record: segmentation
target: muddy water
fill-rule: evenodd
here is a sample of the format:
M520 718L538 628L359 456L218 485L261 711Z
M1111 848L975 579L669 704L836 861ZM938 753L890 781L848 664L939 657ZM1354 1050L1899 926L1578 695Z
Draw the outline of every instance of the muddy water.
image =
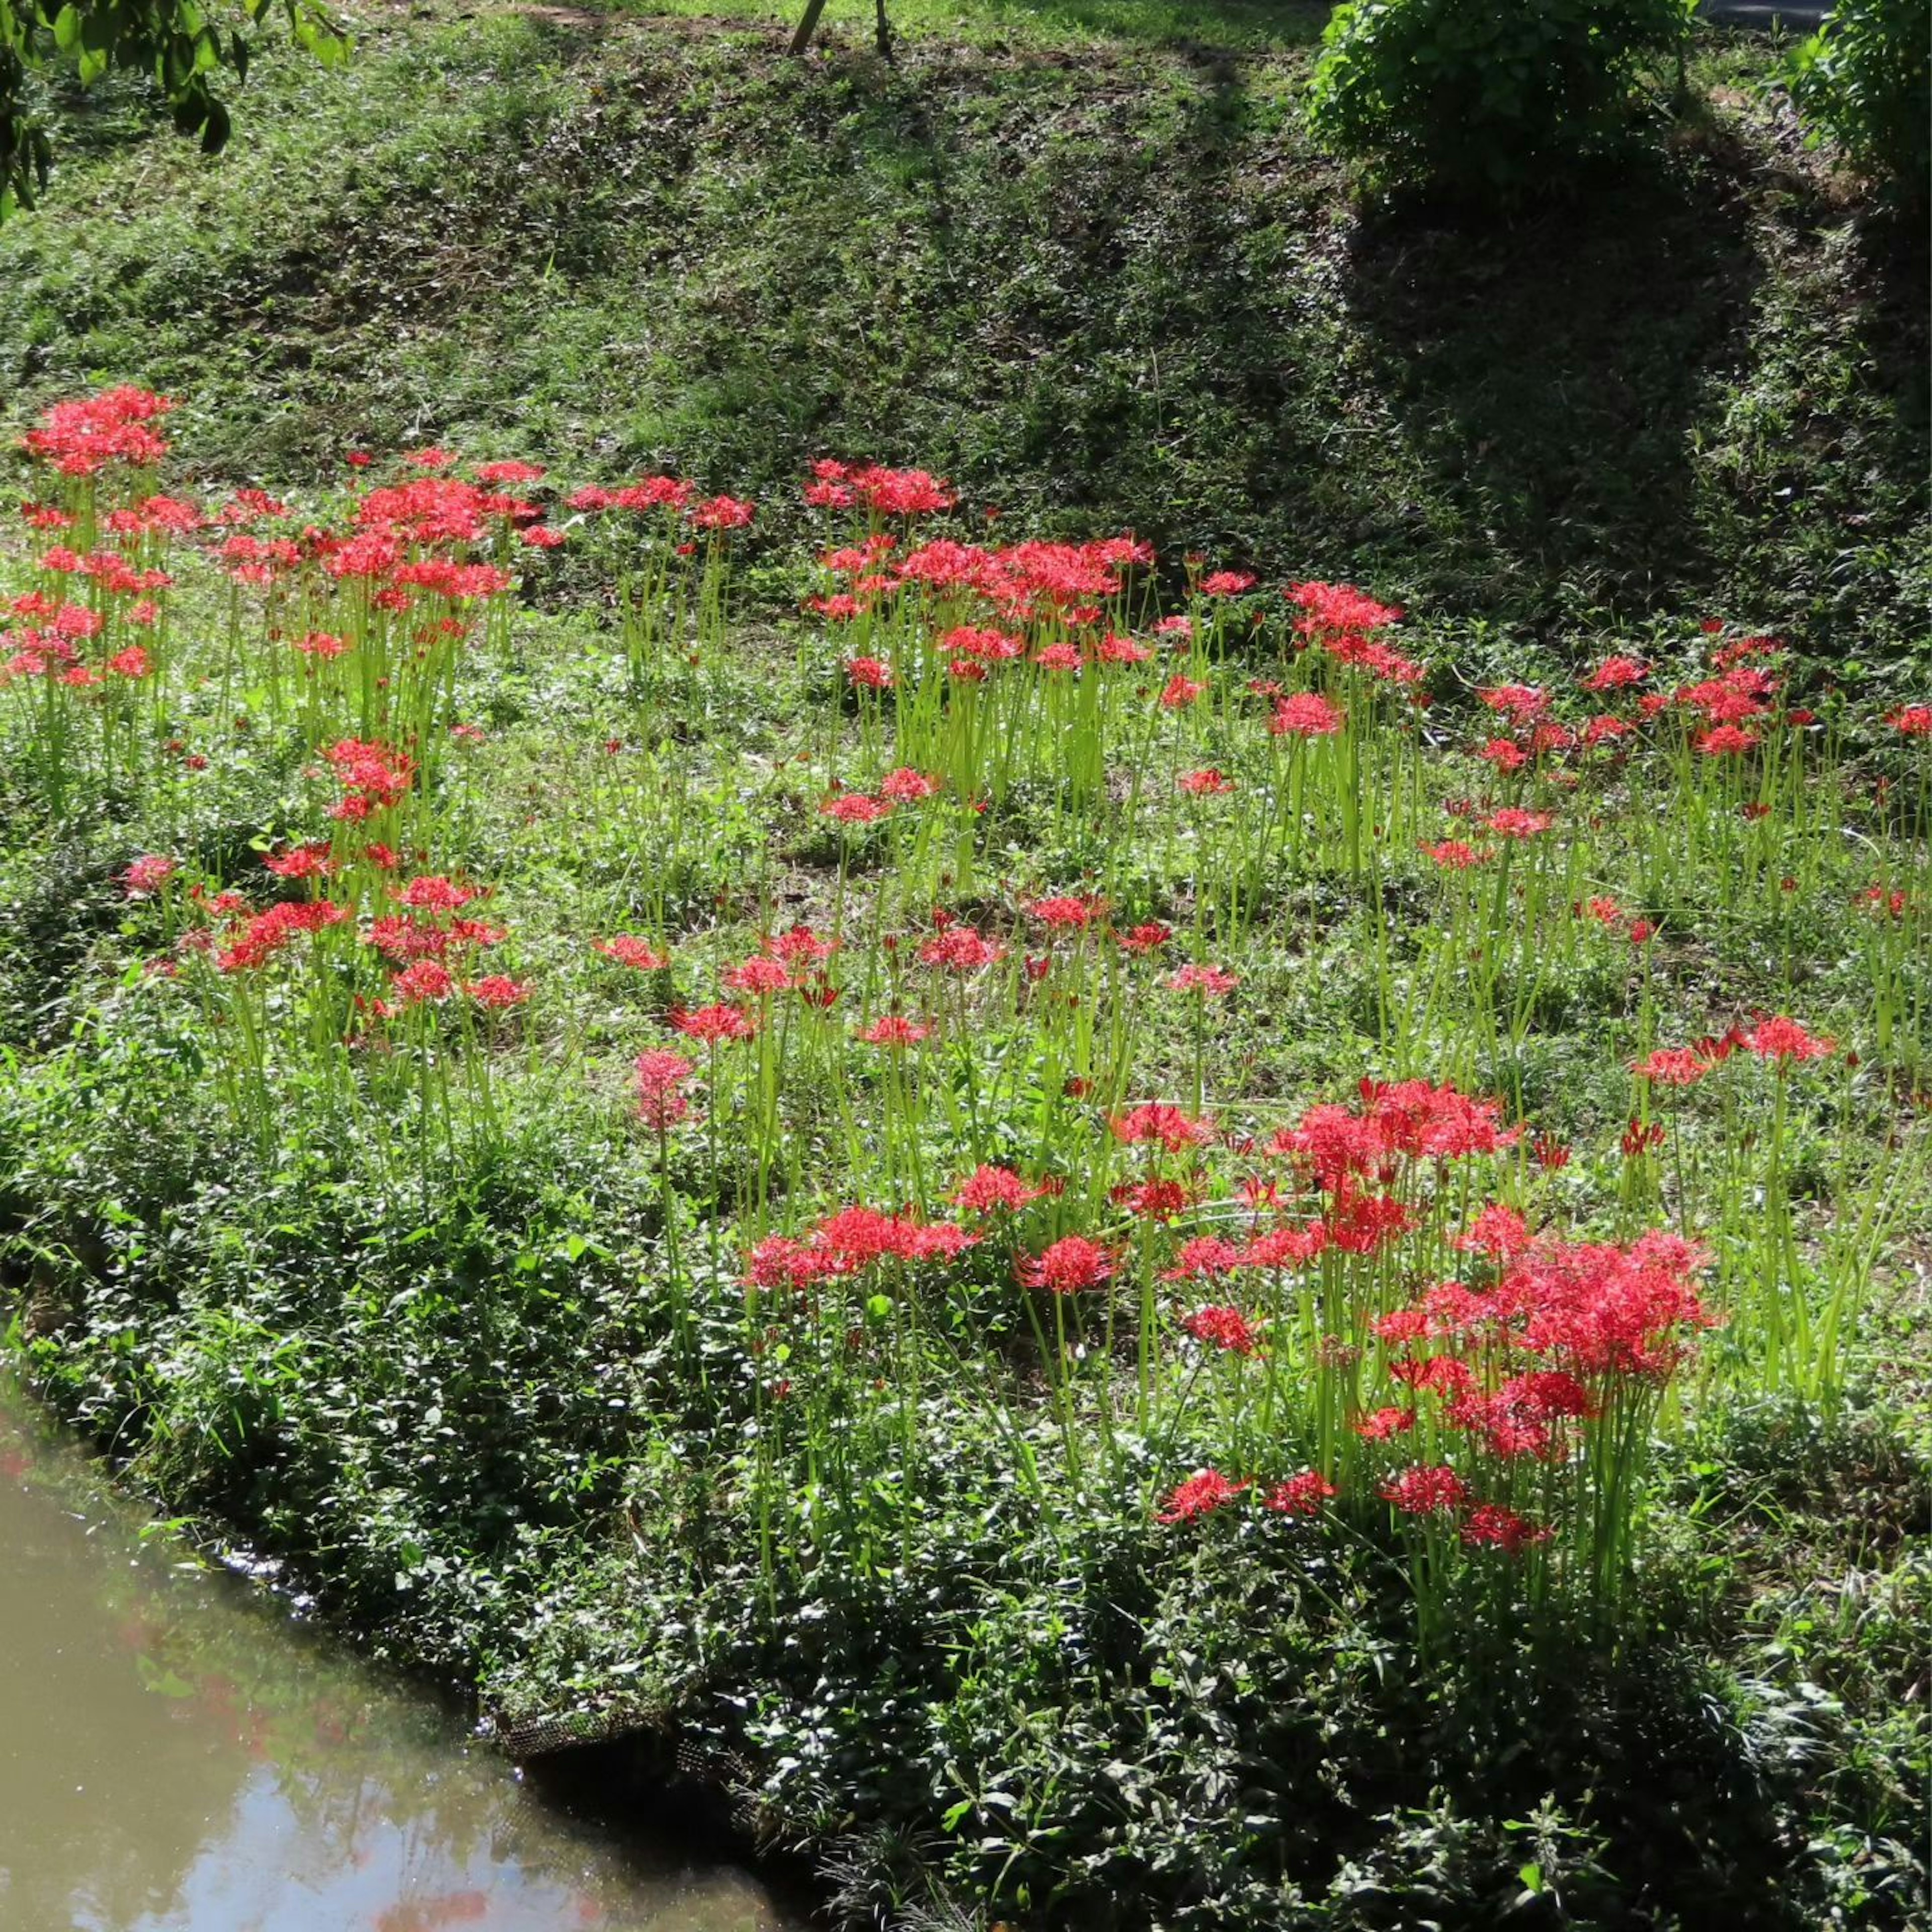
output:
M682 1852L622 1844L546 1804L431 1699L377 1676L268 1594L196 1562L178 1541L153 1533L85 1461L38 1427L14 1392L0 1381L0 1926L7 1932L788 1932L796 1924L742 1872L686 1863Z

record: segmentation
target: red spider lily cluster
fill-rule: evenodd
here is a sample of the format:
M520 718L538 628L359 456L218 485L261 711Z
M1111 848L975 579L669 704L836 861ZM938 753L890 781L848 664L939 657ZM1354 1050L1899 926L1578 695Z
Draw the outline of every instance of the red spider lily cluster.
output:
M662 1295L689 1350L701 1308L742 1300L759 1456L778 1456L777 1398L840 1441L865 1406L889 1411L914 1493L925 1338L989 1336L974 1374L1049 1409L1073 1490L1100 1463L1168 1530L1217 1517L1271 1535L1366 1533L1413 1557L1419 1592L1456 1562L1612 1594L1629 1568L1648 1436L1673 1381L1792 1300L1796 1239L1782 1144L1793 1110L1857 1069L1840 1006L1806 1008L1838 1033L1731 1004L1664 1023L1655 990L1692 924L1700 866L1730 868L1780 915L1824 875L1805 842L1856 789L1876 827L1922 825L1932 710L1899 706L1863 734L1875 779L1840 758L1844 717L1797 706L1775 641L1708 628L1684 651L1607 656L1580 679L1486 685L1467 730L1430 710L1428 651L1397 608L1341 582L1286 586L1188 560L1186 610L1156 615L1152 549L1131 536L1084 543L960 541L951 484L922 470L824 460L802 492L820 534L798 630L798 742L704 773L683 747L745 690L728 618L734 549L768 541L749 502L668 474L562 494L537 465L420 448L386 467L357 452L349 492L325 515L246 489L204 509L154 492L164 401L124 389L52 411L26 442L44 487L26 511L25 587L3 608L0 716L53 819L83 800L159 798L168 812L115 859L128 931L154 940L154 998L197 999L236 1108L370 1109L451 1151L490 1143L506 1096L568 1067L572 1104L604 1106L657 1181ZM514 644L518 591L567 542L612 578L594 718L542 774L515 770L475 680ZM1556 960L1597 974L1624 1028L1605 1063L1636 1078L1634 1117L1538 1133L1522 1052ZM1298 1088L1275 975L1340 905L1362 918L1374 1058L1400 1078ZM1864 856L1830 898L1870 979L1878 1058L1908 1083L1928 998L1923 879ZM582 924L528 916L485 825L534 836L571 777L638 856ZM1736 1228L1711 1241L1682 1129L1722 1100L1765 1136L1732 1149L1766 1232L1745 1292ZM292 776L257 864L205 871L194 832L237 745ZM721 867L683 895L667 886L694 790L742 805L758 765L766 869L752 892ZM178 616L212 582L233 633L215 653ZM1767 1071L1688 1094L1738 1054ZM1388 908L1407 893L1424 911L1398 935Z

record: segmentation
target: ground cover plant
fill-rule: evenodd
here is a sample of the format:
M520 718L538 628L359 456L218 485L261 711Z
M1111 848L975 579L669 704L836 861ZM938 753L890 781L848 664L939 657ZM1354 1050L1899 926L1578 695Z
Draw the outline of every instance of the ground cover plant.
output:
M509 1736L674 1735L773 1838L808 1850L848 1918L1106 1925L1906 1924L1922 1907L1923 1294L1928 1249L1932 707L1816 670L1742 610L1689 610L1472 676L1462 634L1340 580L1258 580L1238 557L1160 560L1138 536L1041 541L923 470L821 458L773 506L672 473L551 476L533 462L356 449L322 490L180 489L166 398L126 386L58 403L27 434L5 560L3 1228L16 1346L37 1386L165 1498L290 1556L334 1615L404 1656L469 1678ZM747 617L748 579L791 586L782 626ZM778 508L812 542L760 539Z

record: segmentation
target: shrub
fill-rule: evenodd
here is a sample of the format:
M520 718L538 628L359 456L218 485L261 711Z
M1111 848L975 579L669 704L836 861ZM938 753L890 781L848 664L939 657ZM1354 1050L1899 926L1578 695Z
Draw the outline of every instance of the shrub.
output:
M1330 19L1311 83L1311 122L1317 137L1342 154L1368 163L1372 178L1391 188L1431 190L1456 200L1516 202L1573 178L1579 167L1614 147L1628 129L1639 72L1647 59L1681 51L1692 0L1345 0Z
M1862 172L1888 181L1909 202L1924 202L1932 171L1932 0L1839 0L1816 32L1795 50L1790 69L1792 93L1813 140L1828 135Z

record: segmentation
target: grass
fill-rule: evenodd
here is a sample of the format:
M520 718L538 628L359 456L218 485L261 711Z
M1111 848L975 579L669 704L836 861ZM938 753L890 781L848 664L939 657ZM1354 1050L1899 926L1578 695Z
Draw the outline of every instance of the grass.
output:
M1624 630L1580 640L1592 687L1554 650L1473 698L1465 628L1331 586L1194 586L1164 622L1157 563L1025 548L910 571L905 520L788 505L602 509L564 472L520 486L560 548L522 547L476 488L383 459L367 475L171 538L138 514L113 539L166 586L73 567L111 502L145 500L154 478L22 483L78 520L5 554L17 625L4 685L0 1234L16 1353L35 1387L168 1504L285 1556L331 1616L379 1648L471 1684L509 1741L674 1739L770 1840L807 1851L843 1922L1360 1929L1403 1924L1905 1927L1923 1905L1912 1798L1927 1770L1915 1599L1924 1580L1928 821L1924 717L1748 634L1659 620L1623 682ZM392 528L407 544L369 560L301 532ZM970 500L922 520L921 538L984 534ZM824 545L885 533L897 548L823 562ZM796 550L757 532L789 517L819 532Z
M1617 198L1480 234L1360 207L1299 130L1308 9L904 4L897 70L866 53L862 8L803 65L782 56L783 10L374 13L345 75L265 62L232 152L211 164L155 133L138 91L62 104L64 169L44 214L0 233L0 358L15 421L105 380L173 392L160 472L64 483L23 460L4 487L80 520L0 536L0 1253L10 1346L38 1390L178 1514L275 1551L362 1642L470 1685L510 1743L650 1739L814 1863L835 1922L954 1928L1900 1928L1923 1919L1924 1658L1932 872L1928 854L1922 265L1800 148L1756 41L1700 41L1696 106ZM1022 551L890 589L912 528L803 500L809 462L922 461L953 482L917 533L991 547L1137 532L1159 555ZM554 549L392 454L425 443L550 466L524 493ZM326 542L409 476L456 519L357 575ZM657 470L757 501L749 524L572 502ZM232 518L189 533L94 524L154 483ZM148 591L46 553L62 542L170 572ZM1534 1417L1516 1370L1574 1373Z
M1340 173L1310 149L1298 118L1310 14L1248 10L1066 7L909 12L900 68L883 69L849 20L809 64L785 61L776 24L505 11L370 14L356 66L337 77L265 62L231 153L210 163L160 134L136 96L63 109L65 170L44 214L0 238L0 363L16 415L94 378L146 380L181 396L186 460L208 475L326 475L350 440L386 447L440 434L490 454L536 454L608 474L667 464L753 494L777 492L811 456L856 452L938 468L1028 527L1139 530L1171 556L1198 548L1276 574L1358 574L1468 628L1472 656L1690 609L1754 614L1810 652L1899 680L1924 643L1927 394L1923 261L1871 228L1798 142L1760 40L1707 38L1694 65L1703 106L1677 125L1667 158L1596 207L1474 237L1356 210Z

